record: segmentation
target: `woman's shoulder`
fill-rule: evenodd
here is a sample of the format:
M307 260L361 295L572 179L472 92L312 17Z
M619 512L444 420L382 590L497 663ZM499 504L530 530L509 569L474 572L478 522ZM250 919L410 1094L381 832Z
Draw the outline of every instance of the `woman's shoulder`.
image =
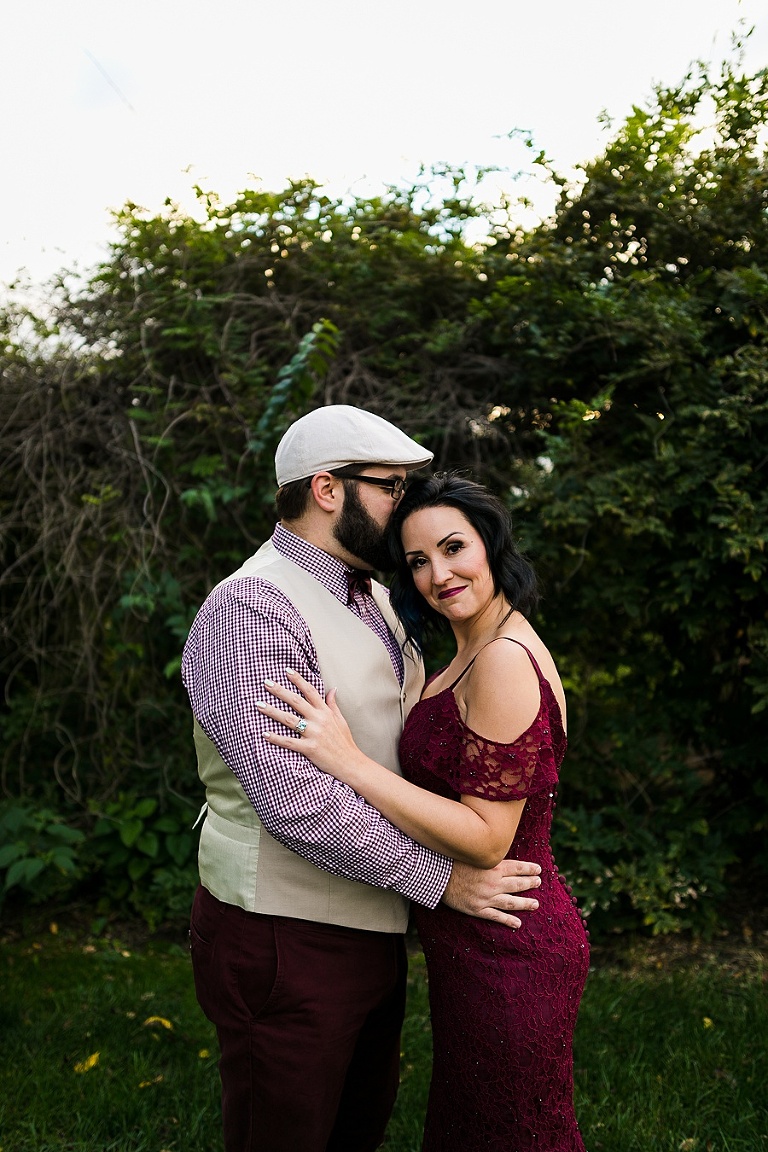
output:
M558 707L564 729L566 724L566 697L555 661L545 644L530 624L525 620L524 627L495 640L480 652L478 662L482 656L477 687L478 692L485 695L493 691L496 707L503 707L502 698L506 692L507 706L514 706L513 699L528 698L527 712L531 711L533 698L542 703L542 684L546 684Z
M472 671L476 683L487 689L488 682L495 683L498 677L510 674L528 679L535 684L541 679L549 680L552 675L557 676L555 665L550 653L538 635L526 621L524 628L517 628L512 632L507 632L495 638L482 648L475 659Z
M502 743L511 743L526 731L535 720L541 704L539 677L526 645L505 636L496 639L478 652L462 693L466 723L472 730L490 740Z
M530 635L519 636L505 633L493 639L480 650L475 660L475 666L478 671L492 671L499 668L529 665L533 667L531 657L534 653ZM541 644L540 640L537 646Z

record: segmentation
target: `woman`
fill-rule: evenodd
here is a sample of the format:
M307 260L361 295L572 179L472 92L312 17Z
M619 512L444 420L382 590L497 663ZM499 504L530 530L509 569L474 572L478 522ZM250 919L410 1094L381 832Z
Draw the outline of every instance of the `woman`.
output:
M461 915L440 904L434 911L414 906L414 915L428 965L434 1060L423 1148L427 1152L523 1151L578 1152L584 1149L573 1112L572 1037L588 965L588 934L552 857L549 839L558 770L566 748L564 692L551 655L526 618L537 597L534 573L514 545L510 520L505 507L483 487L460 477L441 475L412 484L398 509L394 524L399 565L392 598L412 642L421 648L425 630L436 621L448 621L458 646L451 663L427 682L422 698L408 716L400 747L403 779L365 757L352 739L331 689L326 701L299 676L290 676L303 696L274 687L274 693L305 720L301 750L320 768L343 780L413 838L438 851L480 867L492 867L505 857L532 860L542 867L538 911L524 914L520 930ZM295 717L266 704L261 710L288 728L295 728ZM291 748L295 735L268 735L267 740Z

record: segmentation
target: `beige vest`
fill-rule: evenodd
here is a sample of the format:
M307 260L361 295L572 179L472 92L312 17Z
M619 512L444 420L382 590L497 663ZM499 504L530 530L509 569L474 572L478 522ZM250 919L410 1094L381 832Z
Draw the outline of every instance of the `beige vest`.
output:
M243 789L196 721L194 731L200 777L205 786L208 807L199 847L200 882L218 899L256 913L275 914L375 931L404 932L407 924L407 901L397 893L342 878L322 870L278 843L263 827ZM405 655L405 684L401 691L388 651L373 631L307 572L284 557L268 542L227 580L256 575L275 585L288 597L308 625L318 654L320 671L326 687L338 687L338 702L359 747L372 759L399 773L397 750L404 719L423 687L423 666ZM403 632L391 608L386 591L374 583L374 598L392 631L402 643Z

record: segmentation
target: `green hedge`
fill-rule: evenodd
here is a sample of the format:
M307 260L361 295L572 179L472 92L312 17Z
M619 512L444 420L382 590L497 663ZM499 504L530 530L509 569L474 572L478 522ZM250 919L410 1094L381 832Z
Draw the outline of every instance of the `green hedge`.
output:
M0 655L3 818L0 865L7 889L43 898L80 888L156 919L182 908L193 871L192 824L200 799L178 659L192 617L209 589L270 533L274 517L272 455L288 422L322 402L350 402L378 411L436 450L436 466L467 469L507 498L546 588L538 625L561 666L569 699L569 750L555 835L557 849L599 931L644 925L649 931L710 930L729 885L765 885L768 787L764 779L768 658L766 455L768 439L768 184L762 138L768 112L767 73L744 77L736 60L715 76L700 74L638 106L576 185L566 185L554 218L527 233L515 225L514 206L483 208L482 173L442 172L376 198L330 199L308 179L277 193L245 191L230 205L201 190L197 219L171 205L155 216L129 204L117 214L111 256L78 288L63 276L38 315L10 301L0 315ZM468 244L464 228L471 217L485 225L487 241ZM696 127L705 112L713 130L701 141Z

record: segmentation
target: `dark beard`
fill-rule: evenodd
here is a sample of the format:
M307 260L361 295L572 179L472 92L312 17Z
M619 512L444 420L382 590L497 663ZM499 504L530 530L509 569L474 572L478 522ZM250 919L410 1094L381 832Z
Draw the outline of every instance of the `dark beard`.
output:
M388 528L382 529L371 517L361 502L356 485L347 481L344 486L344 502L341 514L334 529L335 539L350 553L366 563L369 567L378 571L389 571L394 567L388 543Z

